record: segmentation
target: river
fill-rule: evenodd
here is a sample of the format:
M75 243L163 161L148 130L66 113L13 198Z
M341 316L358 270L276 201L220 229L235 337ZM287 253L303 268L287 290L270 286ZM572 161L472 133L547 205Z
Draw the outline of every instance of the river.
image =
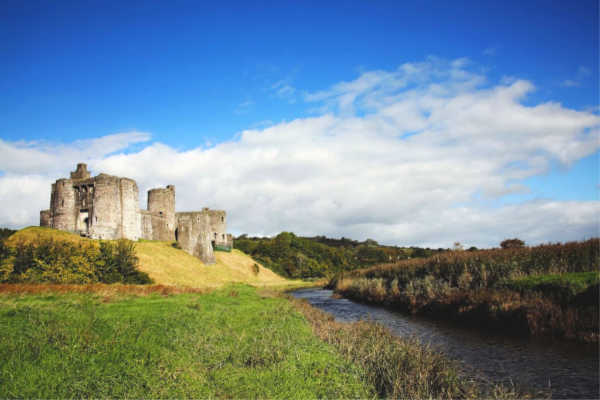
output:
M333 291L320 289L306 289L293 292L294 297L306 299L314 306L333 315L338 321L347 322L369 319L384 325L398 336L418 338L421 343L428 343L436 350L459 362L463 370L468 376L481 382L501 382L551 394L553 399L598 399L600 394L598 346L590 346L560 341L510 337L485 330L462 327L454 323L411 316L374 306L362 304L346 299L338 299L331 297Z

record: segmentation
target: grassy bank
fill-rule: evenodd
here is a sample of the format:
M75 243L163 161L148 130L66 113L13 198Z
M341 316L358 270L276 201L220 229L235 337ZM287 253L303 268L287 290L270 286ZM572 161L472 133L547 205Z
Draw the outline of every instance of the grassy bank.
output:
M336 323L331 316L310 306L307 302L283 296L277 292L237 284L213 290L154 285L63 285L3 284L0 288L0 356L0 398L134 397L139 398L413 398L512 398L524 396L499 386L483 389L461 377L454 363L414 341L397 338L381 326L364 322L349 324Z
M147 285L140 290L124 285L83 285L78 293L56 290L47 285L35 290L35 285L2 285L0 289L0 380L0 398L69 398L73 397L196 398L315 398L319 397L354 398L372 397L375 388L363 381L359 367L341 357L334 348L315 337L305 319L283 298L259 296L253 288L238 285L204 294L195 293L193 289L186 290Z
M206 265L196 258L172 246L172 242L141 240L137 242L129 242L136 258L133 269L148 277L156 284L202 288L216 288L233 282L249 284L255 286L282 287L295 287L306 285L301 281L293 281L283 278L237 249L230 252L215 252L216 264ZM21 249L47 247L49 242L53 247L52 251L45 251L50 257L34 257L25 264L33 265L32 272L43 271L38 275L24 276L21 281L67 283L90 283L98 281L95 264L105 263L98 255L104 242L105 247L113 245L117 241L101 241L84 238L72 233L41 227L29 227L12 234L5 242L7 247L13 249L14 254L25 254ZM13 270L12 265L5 265L0 262L0 282L3 278L3 271ZM67 255L57 262L55 254L59 254L58 248L69 250ZM9 260L14 265L14 258ZM40 263L35 259L45 261ZM0 259L2 254L0 246Z
M337 323L331 315L313 307L305 300L290 298L294 305L306 318L310 323L316 336L335 347L345 359L360 367L364 381L375 387L378 397L382 398L421 399L431 398L444 399L461 398L470 399L487 398L504 399L527 398L533 397L530 393L498 384L477 384L461 375L459 365L415 340L397 337L384 327L375 323L363 321L352 323ZM535 397L547 399L547 394L540 393Z
M330 284L339 294L356 300L385 305L412 313L425 314L519 334L545 335L590 342L598 342L598 297L600 256L598 251L600 239L592 239L584 242L548 245L516 249L503 249L469 252L451 252L422 260L410 260L373 267L336 277Z

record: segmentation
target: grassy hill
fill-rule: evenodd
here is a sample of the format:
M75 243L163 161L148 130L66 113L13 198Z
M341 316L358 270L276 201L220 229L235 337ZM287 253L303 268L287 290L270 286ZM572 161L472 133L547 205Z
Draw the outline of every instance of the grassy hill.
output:
M170 242L140 240L134 243L136 254L139 259L139 269L149 275L157 284L203 288L210 288L219 287L227 283L244 283L256 286L278 286L301 285L301 282L288 280L265 268L249 256L238 250L234 250L230 253L222 252L216 252L217 263L213 265L206 265L196 258L179 249L174 248ZM99 241L81 237L75 234L44 227L28 227L13 234L6 241L6 245L13 246L20 242L29 242L38 238L76 243L99 244Z

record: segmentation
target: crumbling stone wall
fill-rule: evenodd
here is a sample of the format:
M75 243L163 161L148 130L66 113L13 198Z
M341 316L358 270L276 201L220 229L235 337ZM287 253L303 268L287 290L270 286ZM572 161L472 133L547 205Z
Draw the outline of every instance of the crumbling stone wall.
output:
M87 169L87 165L84 163L78 163L76 167L76 171L70 173L70 178L73 179L86 179L90 178L91 174L90 173Z
M215 245L225 246L227 243L226 231L225 226L225 211L217 210L211 210L206 208L202 211L208 214L209 221L209 225L211 233L211 241L214 241Z
M47 209L49 210L44 210L40 211L40 226L45 227L52 227L51 210Z
M232 236L226 233L226 212L204 208L203 211L175 213L175 186L170 186L148 190L148 210L139 210L139 192L136 182L131 179L102 174L92 178L85 164L79 163L75 171L70 173L70 179L58 179L52 186L50 210L40 210L40 225L73 232L96 239L115 239L124 238L135 240L139 238L168 241L177 240L185 251L200 258L204 263L215 263L214 250L215 246L232 247L233 241Z
M141 232L139 216L139 191L136 183L134 180L126 178L119 178L120 189L121 213L122 232L120 237L136 240L141 237Z
M75 208L75 192L73 186L73 181L70 179L59 179L52 186L51 206L52 214L52 227L61 230L75 232L76 213Z
M152 215L149 211L145 210L140 210L140 220L141 234L141 238L152 240L153 236L152 225Z
M175 187L170 185L165 188L159 188L148 190L148 210L151 214L152 236L152 240L175 240L175 230L176 226L175 211Z
M210 264L215 263L215 259L210 237L210 222L208 213L203 212L179 212L176 214L177 222L176 236L181 248L190 254L200 258L205 263Z

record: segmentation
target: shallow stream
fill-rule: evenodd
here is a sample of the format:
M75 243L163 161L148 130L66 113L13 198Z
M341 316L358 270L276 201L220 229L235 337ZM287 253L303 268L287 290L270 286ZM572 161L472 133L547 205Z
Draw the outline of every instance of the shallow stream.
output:
M357 303L347 299L331 298L332 290L306 289L293 292L294 297L307 299L312 305L332 314L338 321L351 322L367 318L382 324L401 337L416 337L423 343L428 343L435 349L446 354L449 358L459 361L467 375L476 380L489 383L496 382L511 383L537 391L550 392L553 399L598 399L600 395L598 347L540 339L510 337L485 330L462 327L457 324L411 316L395 312L379 307Z

